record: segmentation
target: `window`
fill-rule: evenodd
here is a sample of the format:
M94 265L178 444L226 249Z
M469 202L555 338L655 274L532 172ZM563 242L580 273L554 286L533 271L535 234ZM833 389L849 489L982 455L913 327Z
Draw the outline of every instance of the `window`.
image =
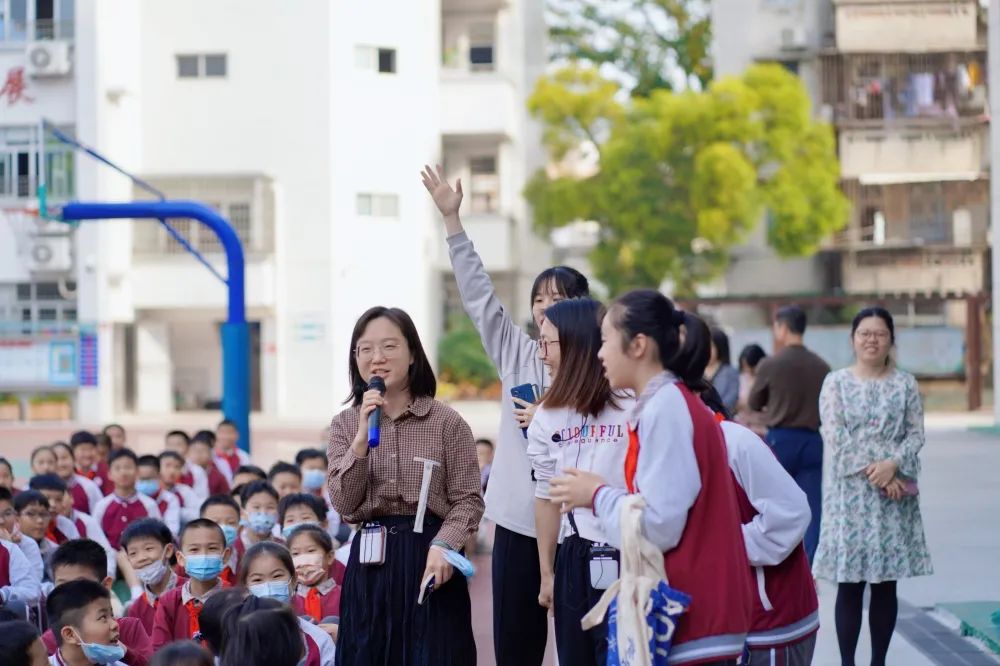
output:
M74 11L74 0L0 0L0 41L16 41L58 39L68 39L73 37Z
M469 70L474 71L491 71L495 70L494 55L494 48L495 40L493 23L481 23L470 26L469 33Z
M355 56L356 66L360 69L375 71L382 73L396 73L396 50L392 48L373 47L371 46L359 45L355 47Z
M65 291L61 289L59 283L48 281L43 282L0 283L0 315L4 319L10 319L23 322L25 326L19 330L25 333L31 333L37 325L44 322L50 330L53 323L64 322L75 322L77 318L77 308L74 295L75 285L71 282L64 283Z
M399 206L398 201L398 196L393 194L378 194L358 193L356 201L356 206L357 214L361 216L380 217L398 217Z
M30 198L35 196L40 180L39 155L41 151L38 126L6 127L0 126L0 198ZM74 196L75 184L74 169L75 159L72 147L46 135L44 160L46 181L49 197L58 200L66 200ZM62 131L71 137L74 133L73 127L59 127Z
M227 54L185 54L176 56L177 64L177 78L226 78L228 71Z
M471 204L471 212L476 213L492 213L497 211L499 206L499 180L497 170L497 159L495 155L470 157L469 161Z

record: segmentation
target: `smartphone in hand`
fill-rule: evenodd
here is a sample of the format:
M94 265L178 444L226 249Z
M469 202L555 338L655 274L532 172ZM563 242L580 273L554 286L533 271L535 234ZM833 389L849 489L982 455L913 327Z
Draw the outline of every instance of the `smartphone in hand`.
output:
M510 388L511 396L529 403L535 403L538 399L538 390L536 385L527 383ZM523 436L527 440L527 428L521 428ZM520 408L523 407L515 402L513 407Z

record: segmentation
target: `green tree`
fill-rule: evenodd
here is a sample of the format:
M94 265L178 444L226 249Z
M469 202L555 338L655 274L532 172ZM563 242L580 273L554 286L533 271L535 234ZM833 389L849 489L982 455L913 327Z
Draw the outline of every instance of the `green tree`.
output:
M618 74L632 96L647 97L655 90L688 87L703 89L712 78L709 51L711 40L709 0L548 0L548 17L553 60L585 62L596 66L609 65Z
M600 156L598 173L582 178L555 170L538 172L526 186L525 195L533 206L537 229L545 232L579 219L594 220L601 225L601 241L590 256L597 276L614 294L632 286L655 286L665 279L673 280L679 295L691 295L698 284L717 277L727 263L729 247L742 243L767 212L769 242L782 257L814 253L823 239L846 224L849 206L838 186L839 172L831 127L810 117L808 97L799 79L778 65L763 64L750 67L743 76L717 79L704 92L655 90L647 97L618 103L607 82L589 68L574 64L539 82L529 101L529 110L544 123L546 140L556 161L565 156L572 140L592 142Z
M467 316L462 315L451 318L444 336L438 342L438 360L442 379L451 382L467 382L479 388L485 388L497 380L497 370L483 348L479 334L471 321Z

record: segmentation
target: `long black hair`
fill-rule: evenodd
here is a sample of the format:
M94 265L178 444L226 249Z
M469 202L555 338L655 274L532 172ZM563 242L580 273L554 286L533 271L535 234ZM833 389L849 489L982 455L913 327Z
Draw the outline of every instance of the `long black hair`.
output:
M610 315L616 328L622 331L626 347L637 335L643 334L652 339L656 344L661 364L692 390L700 394L705 386L704 372L709 360L711 351L711 334L707 325L699 316L677 309L671 300L656 290L641 289L626 293L615 301L610 310ZM685 333L682 341L680 332L683 325Z
M763 348L755 342L744 347L740 353L738 362L741 372L744 364L750 369L755 369L761 360L767 356Z
M577 270L567 266L556 266L543 270L535 279L531 291L531 302L533 303L544 287L551 285L557 293L567 299L589 297L589 284L587 278Z
M0 663L7 664L27 664L31 662L29 653L33 643L39 639L39 633L33 625L22 619L0 622Z
M356 406L361 405L364 393L369 389L367 379L361 376L357 361L356 350L357 344L369 324L377 318L384 317L399 328L406 342L413 359L409 367L407 387L412 398L423 397L434 397L436 393L436 380L433 370L424 350L414 323L409 315L403 309L376 306L363 313L356 323L351 338L349 354L349 376L352 388L351 393L345 401Z
M731 365L730 343L727 334L721 328L713 327L710 331L713 346L715 347L717 359L720 365Z
M304 639L296 617L290 608L268 608L254 611L241 615L235 624L232 638L227 638L221 661L221 666L297 666L306 648Z

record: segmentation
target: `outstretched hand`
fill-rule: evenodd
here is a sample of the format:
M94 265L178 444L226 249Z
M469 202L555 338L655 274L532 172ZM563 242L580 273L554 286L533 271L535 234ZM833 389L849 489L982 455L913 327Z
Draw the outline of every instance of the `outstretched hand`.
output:
M433 170L429 165L425 165L421 173L423 184L432 197L441 214L446 218L457 215L464 195L460 178L456 180L456 184L454 190L448 183L442 165L437 165Z

